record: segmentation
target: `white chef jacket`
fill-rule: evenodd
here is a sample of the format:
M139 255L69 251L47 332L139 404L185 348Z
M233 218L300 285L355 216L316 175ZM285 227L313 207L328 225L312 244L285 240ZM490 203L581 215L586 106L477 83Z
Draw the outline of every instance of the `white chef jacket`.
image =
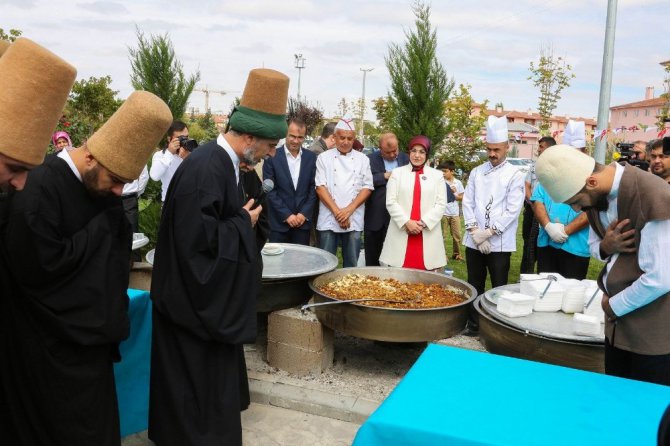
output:
M506 161L495 167L488 161L474 169L471 173L463 196L462 207L466 230L473 227L483 229L492 228L496 233L488 240L491 244L491 252L516 252L516 235L519 217L525 197L525 179L522 173ZM478 249L467 231L464 240L464 245L473 249Z
M318 156L316 166L315 186L325 186L338 207L342 208L348 206L356 197L362 189L374 190L372 175L368 157L354 149L344 155L335 148L322 153ZM358 206L350 218L351 226L347 229L341 228L331 211L320 201L317 229L321 231L330 230L334 232L362 231L364 224L365 205Z

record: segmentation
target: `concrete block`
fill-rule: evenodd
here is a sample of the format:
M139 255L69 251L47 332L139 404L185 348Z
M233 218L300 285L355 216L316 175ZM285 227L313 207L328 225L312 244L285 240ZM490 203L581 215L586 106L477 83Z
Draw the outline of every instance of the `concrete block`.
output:
M292 374L300 376L310 374L319 374L331 366L333 359L333 347L331 342L330 346L318 351L302 348L297 346L274 341L268 339L267 354L268 363L272 366Z
M150 291L151 285L151 280L153 267L150 264L141 262L135 262L132 267L130 272L129 283L129 288L137 289L139 290Z
M309 350L318 351L328 348L332 348L333 340L334 336L332 330L323 326L312 312L308 312L302 313L299 309L291 308L271 313L268 318L268 332L267 336L268 340L295 346Z

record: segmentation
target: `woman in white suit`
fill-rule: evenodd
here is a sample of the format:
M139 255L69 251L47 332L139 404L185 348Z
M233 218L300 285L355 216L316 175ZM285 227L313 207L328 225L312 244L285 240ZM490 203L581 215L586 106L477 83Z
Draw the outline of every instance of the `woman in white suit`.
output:
M410 164L394 169L388 181L386 189L386 206L391 218L379 262L389 266L429 270L441 270L447 263L443 237L440 224L447 203L445 183L441 172L426 165L431 145L427 137L421 135L413 137L408 145Z

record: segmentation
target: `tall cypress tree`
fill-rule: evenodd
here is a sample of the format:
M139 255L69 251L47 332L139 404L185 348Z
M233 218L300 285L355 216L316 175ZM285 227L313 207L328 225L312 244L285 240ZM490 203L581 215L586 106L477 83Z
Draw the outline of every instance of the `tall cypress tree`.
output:
M200 78L199 70L188 78L184 75L182 63L176 57L172 43L167 35L159 36L150 35L147 39L138 28L137 32L138 42L138 49L129 48L131 67L132 71L131 78L131 83L135 89L149 91L164 100L172 112L174 119L181 119L185 113L188 100L196 84Z
M430 21L430 6L417 0L412 6L415 16L415 30L405 31L406 41L403 46L391 43L385 63L391 77L391 90L388 95L388 106L393 110L391 126L402 145L406 144L412 136L422 134L430 138L434 146L440 146L447 133L447 125L444 119L445 106L454 85L453 80L448 79L446 71L436 56L437 41L436 32L432 29Z

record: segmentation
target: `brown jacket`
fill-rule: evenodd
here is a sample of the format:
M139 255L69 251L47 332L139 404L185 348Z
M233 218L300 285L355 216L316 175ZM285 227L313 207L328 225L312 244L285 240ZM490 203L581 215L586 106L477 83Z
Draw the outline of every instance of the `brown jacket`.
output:
M651 355L670 354L670 292L652 302L625 315L612 322L606 321L605 333L610 343L618 348L640 354ZM622 177L617 198L618 220L630 219L630 227L635 229L635 246L639 250L642 229L649 220L670 220L670 188L661 178L626 164ZM600 289L606 291L609 296L614 296L629 286L643 274L638 263L638 253L621 253L613 265L607 277L606 287L602 285L607 266L603 267L598 279ZM596 210L591 209L587 213L592 228L602 240L605 232Z

